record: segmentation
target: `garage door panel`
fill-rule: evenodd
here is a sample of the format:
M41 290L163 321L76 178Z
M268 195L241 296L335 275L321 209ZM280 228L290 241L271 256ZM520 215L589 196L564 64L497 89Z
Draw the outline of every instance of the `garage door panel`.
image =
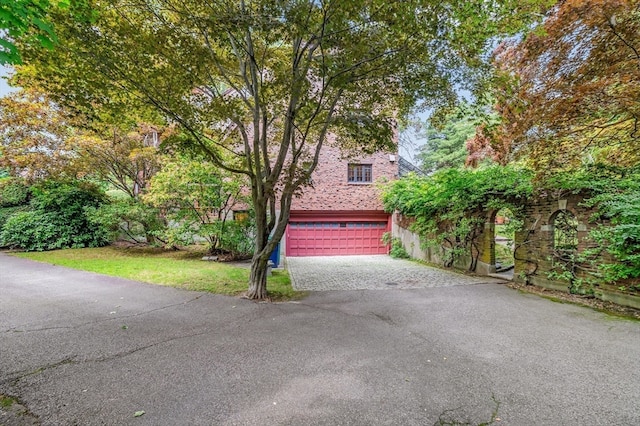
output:
M291 222L287 230L287 256L351 255L360 254L387 254L387 247L381 243L382 234L387 230L387 221L352 221L325 221Z

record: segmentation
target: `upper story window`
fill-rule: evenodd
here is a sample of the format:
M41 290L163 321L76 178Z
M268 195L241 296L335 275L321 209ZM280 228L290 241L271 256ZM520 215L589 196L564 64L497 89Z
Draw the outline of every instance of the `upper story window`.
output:
M372 164L348 164L348 183L372 183Z

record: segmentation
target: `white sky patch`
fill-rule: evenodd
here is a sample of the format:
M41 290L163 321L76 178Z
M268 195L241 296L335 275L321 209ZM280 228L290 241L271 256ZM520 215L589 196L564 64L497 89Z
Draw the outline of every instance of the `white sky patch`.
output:
M15 88L8 85L6 79L11 71L11 68L3 66L0 66L0 97L3 97L10 93L19 90Z

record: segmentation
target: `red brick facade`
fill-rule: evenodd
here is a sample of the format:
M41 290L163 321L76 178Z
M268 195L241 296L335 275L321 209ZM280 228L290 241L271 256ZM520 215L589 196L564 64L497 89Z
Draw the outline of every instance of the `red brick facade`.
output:
M343 157L340 149L326 144L322 149L318 165L312 177L312 187L303 187L303 195L293 200L291 211L350 211L355 210L374 211L383 209L376 183L380 178L393 179L398 175L397 153L377 153L373 155L347 159ZM350 164L372 164L372 183L348 183L348 165Z

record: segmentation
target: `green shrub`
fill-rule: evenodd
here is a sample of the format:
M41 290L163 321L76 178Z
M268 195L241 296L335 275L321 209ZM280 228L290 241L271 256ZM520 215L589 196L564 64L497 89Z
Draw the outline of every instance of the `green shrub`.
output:
M28 251L38 251L55 249L63 247L63 240L60 236L58 228L55 222L55 215L51 213L46 213L35 211L28 211L15 214L8 219L3 228L2 238L4 245L22 248Z
M227 221L224 228L224 232L221 233L220 245L222 249L227 250L239 257L245 256L253 253L255 246L255 241L253 237L255 228L252 220L247 220L243 221Z
M624 280L640 278L640 188L627 188L616 193L603 194L595 197L590 201L596 203L602 215L610 219L610 225L600 225L590 233L590 237L599 247L603 247L616 261L615 263L599 263L599 268L606 282L615 282Z
M208 162L195 159L180 158L166 164L161 171L153 177L149 191L142 197L145 202L163 211L170 225L156 235L168 245L184 245L205 240L211 252L228 251L235 255L243 255L253 252L253 244L248 237L253 235L251 223L243 223L229 220L231 211L249 201L243 190L247 182Z
M0 182L0 207L13 207L26 204L28 202L29 192L29 188L21 179L15 178L9 178Z
M406 259L410 258L410 256L404 247L400 238L392 237L392 234L389 232L385 232L382 236L382 243L386 245L391 245L390 251L389 255L393 258Z
M129 197L124 199L112 199L110 203L103 204L98 207L87 207L86 212L87 216L92 223L104 228L108 233L108 238L112 241L120 239L125 239L137 243L145 241L151 243L155 236L164 232L165 228L163 220L161 219L159 210L145 204L141 201Z
M98 188L93 185L81 182L62 183L56 182L46 182L40 186L32 190L33 196L30 205L31 211L15 213L7 220L0 235L0 239L3 245L15 248L19 248L29 251L38 251L65 248L96 247L108 243L107 234L104 228L91 223L84 212L87 207L98 207L104 200L104 195Z
M11 216L19 212L26 211L28 208L28 206L22 206L4 207L0 207L0 234L4 226L4 225Z

